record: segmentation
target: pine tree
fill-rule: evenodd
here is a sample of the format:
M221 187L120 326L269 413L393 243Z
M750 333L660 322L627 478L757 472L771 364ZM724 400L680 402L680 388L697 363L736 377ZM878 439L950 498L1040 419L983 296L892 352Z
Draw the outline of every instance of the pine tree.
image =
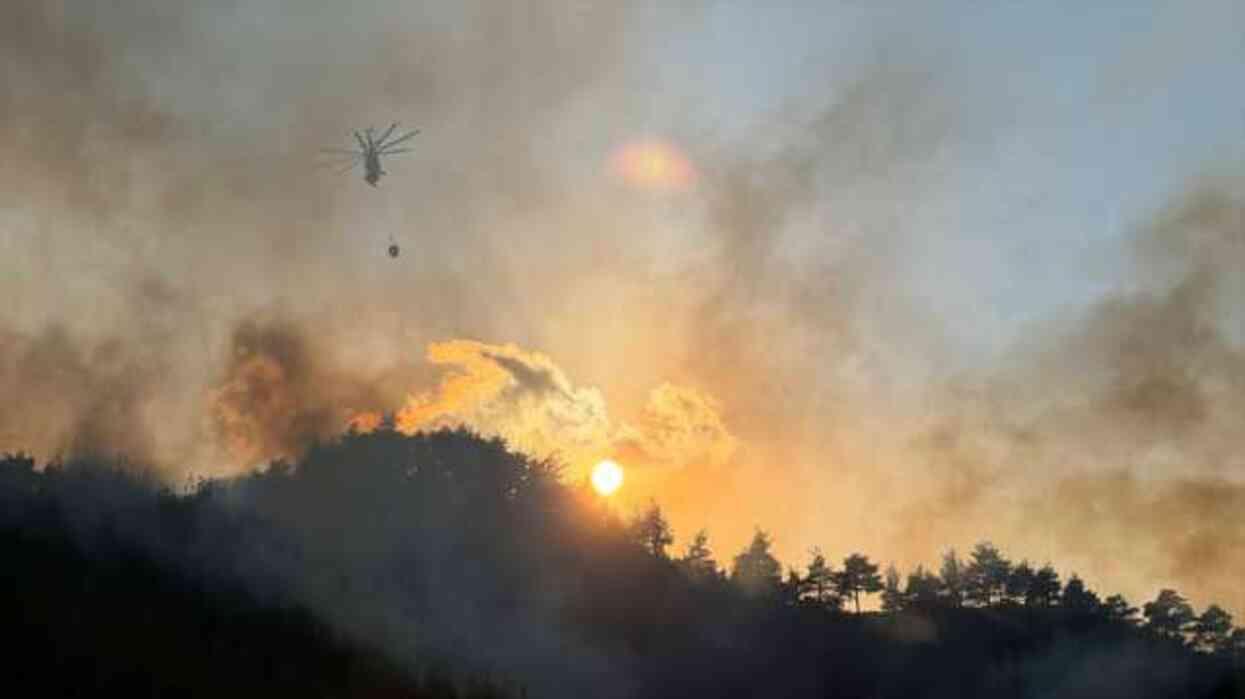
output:
M1030 593L1034 606L1049 607L1055 604L1059 599L1061 586L1058 574L1050 564L1046 564L1035 573Z
M802 592L805 582L794 568L789 568L787 576L780 586L780 598L784 606L795 606L800 604L802 600Z
M1031 607L1033 586L1035 573L1026 559L1016 566L1010 573L1005 587L1007 598L1021 604Z
M1235 628L1228 637L1225 652L1228 657L1242 669L1245 669L1245 628Z
M1207 652L1224 652L1228 649L1230 636L1233 630L1233 620L1231 615L1217 605L1212 604L1199 616L1195 619L1191 627L1192 635L1192 644L1195 649Z
M859 554L852 554L844 559L844 570L835 573L835 586L840 596L853 599L855 604L856 612L860 613L860 595L873 593L883 590L882 578L878 575L878 565L870 562L866 555Z
M941 580L943 593L953 608L962 606L964 599L965 575L965 565L958 559L955 549L950 549L944 554L939 575Z
M980 542L971 554L971 559L965 571L965 599L981 606L989 606L1002 599L1011 570L1011 565L990 542Z
M1139 611L1136 607L1132 607L1122 595L1116 594L1108 597L1104 602L1101 608L1102 612L1107 619L1115 622L1133 625L1137 623L1137 615Z
M812 552L812 558L802 582L801 591L801 598L811 600L820 605L837 608L841 605L841 600L835 593L835 585L834 572L827 564L825 558L820 549L814 548Z
M761 597L771 595L777 592L781 583L781 566L770 552L772 543L767 533L758 529L747 549L735 557L730 578L733 583L746 594L753 597Z
M916 569L908 575L904 594L904 598L909 606L928 608L938 604L942 587L942 583L937 576L918 565Z
M693 539L689 544L683 557L679 560L679 564L689 578L697 582L706 582L716 578L718 570L716 562L708 545L708 533L702 529L696 533Z
M1083 613L1094 613L1100 609L1101 603L1096 593L1086 588L1082 580L1074 573L1069 579L1062 594L1061 603L1063 607L1071 611Z
M1194 623L1195 616L1191 606L1179 593L1172 589L1162 589L1155 601L1144 604L1143 613L1148 622L1146 628L1161 638L1184 641L1184 632Z
M893 612L901 611L906 605L905 596L900 586L900 575L893 563L887 567L884 577L884 588L882 592L882 611Z
M652 501L647 509L633 520L630 530L632 538L641 545L653 555L659 558L667 558L666 548L673 543L673 533L668 523L656 502Z

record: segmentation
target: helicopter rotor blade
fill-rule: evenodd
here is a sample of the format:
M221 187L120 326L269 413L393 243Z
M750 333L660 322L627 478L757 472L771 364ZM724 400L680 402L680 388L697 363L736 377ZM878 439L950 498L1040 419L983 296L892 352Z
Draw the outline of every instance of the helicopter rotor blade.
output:
M376 148L382 148L386 145L385 142L398 126L398 122L393 122L375 142Z
M369 150L368 144L356 129L353 134L360 147L360 150L365 153Z
M407 140L420 133L420 129L416 129L390 141L389 143L385 145L386 148L397 145Z
M402 153L410 152L414 149L407 147L394 149L384 150L378 152L378 155L390 155Z

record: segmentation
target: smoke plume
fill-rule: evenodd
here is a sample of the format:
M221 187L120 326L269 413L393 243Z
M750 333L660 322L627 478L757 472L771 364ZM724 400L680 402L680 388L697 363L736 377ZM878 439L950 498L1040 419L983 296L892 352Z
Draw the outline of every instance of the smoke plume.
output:
M1241 309L1245 211L1235 178L1189 181L1112 252L1120 278L1093 298L1022 325L1011 348L989 355L963 348L964 328L993 332L1006 305L981 292L990 262L954 234L984 198L974 165L990 161L1009 138L1010 114L934 40L920 40L927 14L879 14L876 45L863 60L837 61L827 53L785 78L798 98L778 100L739 116L710 78L744 71L706 59L678 72L727 10L713 3L473 1L424 6L378 0L346 9L323 0L86 3L10 0L0 12L0 191L0 396L0 450L119 454L154 465L173 482L195 473L232 473L299 452L344 428L371 429L388 413L406 430L463 422L542 455L559 454L578 476L598 458L619 458L629 470L624 500L662 502L681 538L707 525L723 561L763 525L785 560L798 566L814 544L834 559L856 550L909 567L989 537L1013 557L1072 562L1090 585L1146 599L1163 583L1245 615L1241 530L1228 513L1240 507L1245 370ZM422 130L377 187L316 167L320 148L348 146L351 130L396 122ZM617 153L659 142L679 186L643 186L615 174ZM403 248L397 260L383 254L391 239Z

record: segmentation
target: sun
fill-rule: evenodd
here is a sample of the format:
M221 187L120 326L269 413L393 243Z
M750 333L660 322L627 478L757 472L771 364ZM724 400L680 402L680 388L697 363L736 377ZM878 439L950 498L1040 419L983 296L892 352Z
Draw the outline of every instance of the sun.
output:
M609 460L603 460L594 467L591 477L591 481L594 488L601 495L608 496L615 492L623 483L623 469L616 462Z

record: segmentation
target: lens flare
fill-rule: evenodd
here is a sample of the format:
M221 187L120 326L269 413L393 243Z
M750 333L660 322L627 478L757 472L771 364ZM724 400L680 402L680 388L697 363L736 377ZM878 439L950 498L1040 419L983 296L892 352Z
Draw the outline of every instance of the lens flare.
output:
M591 478L592 484L596 491L604 496L608 496L615 492L623 483L623 469L616 463L607 459L597 464L593 471Z
M624 145L616 150L611 159L611 169L614 175L629 185L637 188L660 191L680 191L686 189L694 179L694 170L690 162L679 149L670 144L659 141L638 141Z

